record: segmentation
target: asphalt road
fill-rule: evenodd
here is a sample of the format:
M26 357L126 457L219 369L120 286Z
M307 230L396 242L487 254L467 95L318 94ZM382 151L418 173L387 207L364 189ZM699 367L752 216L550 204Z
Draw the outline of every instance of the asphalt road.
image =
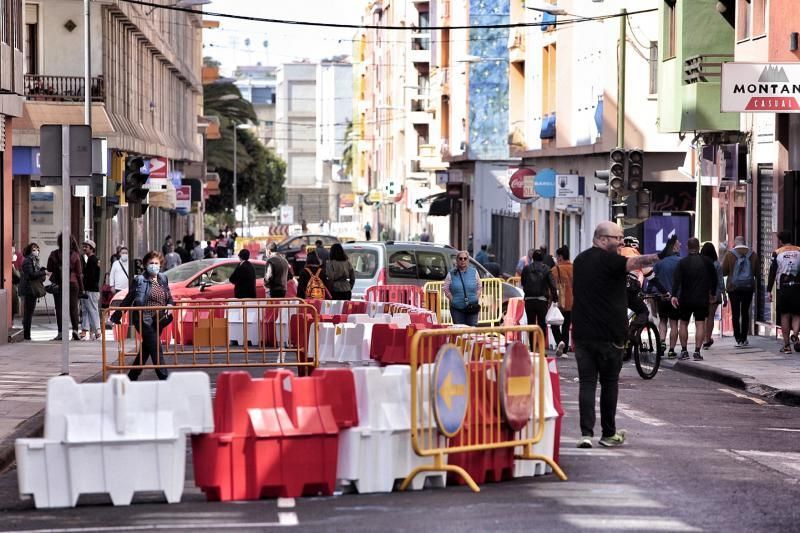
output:
M571 479L562 483L552 475L483 486L478 495L463 487L377 495L342 495L326 498L230 503L207 503L189 479L182 503L169 506L153 495L138 497L134 506L115 508L95 498L75 509L35 511L30 501L19 501L14 470L0 475L0 530L69 532L174 530L263 531L281 525L303 530L352 531L669 531L800 531L800 409L772 403L718 384L664 369L653 381L641 381L631 364L623 370L618 427L628 429L629 441L622 448L577 450L577 387L574 360L560 360L562 399L567 412L563 424L561 465Z

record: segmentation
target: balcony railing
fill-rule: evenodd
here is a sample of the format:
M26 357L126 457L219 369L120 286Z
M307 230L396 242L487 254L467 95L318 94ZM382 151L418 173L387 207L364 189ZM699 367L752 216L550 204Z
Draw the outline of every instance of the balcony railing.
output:
M734 58L733 54L709 54L705 55L698 55L687 58L684 62L683 84L689 84L713 81L719 81L721 74L721 67L723 63Z
M84 78L80 76L24 75L24 82L25 96L30 100L55 101L82 101L84 97ZM103 101L105 96L104 78L100 76L91 78L90 94L92 101Z

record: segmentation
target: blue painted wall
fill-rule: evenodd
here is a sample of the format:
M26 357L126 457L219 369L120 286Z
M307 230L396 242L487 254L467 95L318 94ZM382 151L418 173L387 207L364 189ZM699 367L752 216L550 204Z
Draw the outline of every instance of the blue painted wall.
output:
M489 59L469 64L469 158L474 159L503 159L509 156L507 138L509 125L508 118L508 66L508 29L472 28L470 32L469 51L470 55ZM471 0L470 5L470 25L509 24L510 0Z

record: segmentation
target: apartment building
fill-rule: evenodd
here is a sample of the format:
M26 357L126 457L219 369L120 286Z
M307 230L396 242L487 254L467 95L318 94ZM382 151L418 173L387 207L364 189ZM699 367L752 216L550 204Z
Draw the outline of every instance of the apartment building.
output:
M115 2L91 4L91 85L88 89L92 102L91 123L93 136L107 138L109 169L118 169L125 153L143 155L162 168L166 189L149 194L150 208L142 219L138 219L140 242L129 243L132 253L139 255L159 246L167 233L179 237L190 231L202 236L202 227L197 227L198 217L188 216L200 206L202 183L187 179L185 174L204 175L194 169L202 160L202 139L198 118L202 113L201 56L201 18L195 14ZM60 187L39 186L38 152L40 126L51 123L84 124L84 78L83 38L84 32L83 3L75 0L26 1L25 34L24 115L19 121L19 133L12 141L20 164L14 167L15 221L14 233L19 242L38 241L45 255L54 245L59 223ZM73 232L78 238L91 237L100 243L99 255L105 260L117 244L124 242L127 234L127 208L114 203L110 197L105 220L95 198L73 198ZM191 187L192 208L180 209L176 204L176 187ZM32 204L45 215L28 218ZM121 174L109 171L111 177L121 182Z
M13 209L12 192L13 188L12 169L14 164L12 147L15 123L22 114L23 110L24 26L23 4L21 0L0 0L0 186L2 187L1 206L3 214L0 218L0 235L2 239L0 250L0 264L2 264L2 275L0 279L0 314L3 318L0 322L0 343L7 342L9 329L12 322L11 302L12 282L12 258L15 251L21 251L24 244L19 240L14 241L13 226Z
M264 145L270 148L275 148L275 130L277 87L277 67L262 65L238 66L234 72L235 84L240 91L243 98L251 103L256 114L258 121L254 132Z

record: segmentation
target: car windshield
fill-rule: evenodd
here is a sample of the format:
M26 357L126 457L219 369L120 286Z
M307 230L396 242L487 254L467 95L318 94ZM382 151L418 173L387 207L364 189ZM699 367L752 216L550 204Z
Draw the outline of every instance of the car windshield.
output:
M185 281L195 276L196 274L214 264L216 262L212 260L199 260L181 264L174 268L164 272L168 279L169 283L176 283Z
M353 267L357 279L369 279L374 277L378 266L378 255L375 250L367 249L349 249L346 251L349 261Z

